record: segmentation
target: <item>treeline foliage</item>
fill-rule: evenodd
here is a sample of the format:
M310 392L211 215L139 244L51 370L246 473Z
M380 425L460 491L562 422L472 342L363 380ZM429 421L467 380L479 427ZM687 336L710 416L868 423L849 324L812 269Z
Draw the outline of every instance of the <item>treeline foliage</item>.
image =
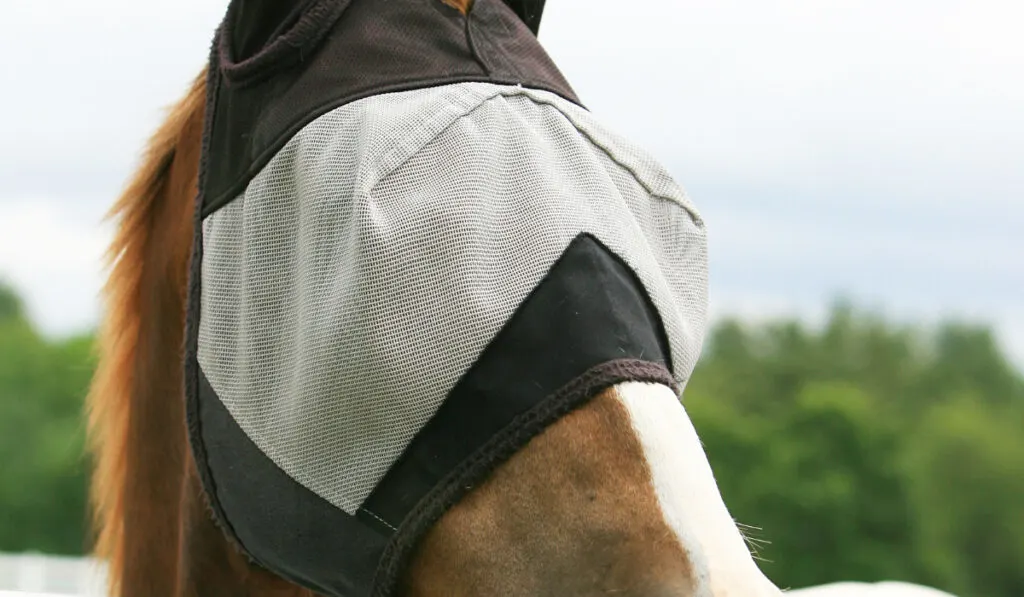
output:
M762 568L780 587L799 587L841 580L903 580L935 586L965 597L1019 597L1024 594L1024 379L1002 355L988 329L948 323L927 334L912 328L897 326L840 304L822 329L810 329L792 321L747 328L735 320L719 324L712 334L700 364L687 389L685 403L706 448L727 505L738 522L757 527L746 531L762 559Z
M822 329L812 329L791 321L749 327L735 321L721 322L711 334L702 360L687 389L685 403L705 445L727 504L737 520L758 528L748 530L768 575L782 587L797 587L842 580L906 580L935 586L965 597L1019 597L1024 594L1024 379L1002 356L988 329L950 323L928 334L839 306ZM94 363L89 337L52 342L41 338L27 321L18 297L0 286L0 551L37 550L54 553L80 553L86 543L86 463L82 454L84 430L82 403Z
M94 365L91 337L79 337L53 342L42 338L26 319L22 302L10 289L0 284L0 551L36 550L51 553L81 553L86 544L88 464L83 455L85 428L82 415L82 405Z

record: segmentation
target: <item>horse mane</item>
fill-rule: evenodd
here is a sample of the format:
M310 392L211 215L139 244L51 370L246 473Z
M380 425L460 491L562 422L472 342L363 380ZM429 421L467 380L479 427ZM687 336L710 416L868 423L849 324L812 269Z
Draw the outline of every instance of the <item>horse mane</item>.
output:
M464 14L468 13L471 8L473 4L474 0L440 0L444 3L455 8L460 11Z
M141 165L105 218L117 220L117 229L104 259L109 272L103 291L105 312L98 339L99 361L87 399L89 447L95 461L90 492L97 556L108 561L112 595L120 594L131 533L142 533L150 522L141 517L158 515L151 504L143 503L147 491L132 488L152 479L182 477L181 469L146 472L145 467L154 465L138 455L165 449L173 462L185 459L184 400L167 394L174 388L153 388L154 379L147 379L148 372L172 369L180 362L181 345L165 346L159 345L182 335L183 311L193 196L195 192L205 100L205 69L148 142ZM159 397L175 403L169 407L181 410L180 446L144 446L156 440L149 431L155 424L171 427L163 436L179 432L170 421L146 421L142 401ZM170 285L176 286L177 302L159 294ZM164 494L162 502L175 505L181 496ZM174 493L175 483L163 482L162 493ZM177 512L163 514L177 525ZM149 537L152 547L165 537ZM176 541L164 548L178 553ZM153 334L155 325L169 331Z
M88 420L88 447L93 459L90 498L95 539L93 553L108 564L109 592L112 597L126 593L163 594L168 586L178 586L181 565L189 565L181 551L185 522L181 510L191 469L185 426L182 360L185 300L206 95L206 71L205 67L150 139L143 154L141 163L106 217L118 224L104 260L109 273L102 292L104 313L98 336L99 360L86 401ZM467 14L474 0L439 0Z

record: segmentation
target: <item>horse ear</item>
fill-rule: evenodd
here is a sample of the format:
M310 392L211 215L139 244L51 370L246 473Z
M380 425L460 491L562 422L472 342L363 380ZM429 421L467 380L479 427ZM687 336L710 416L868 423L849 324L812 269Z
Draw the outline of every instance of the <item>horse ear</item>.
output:
M538 33L540 23L546 0L504 0L507 5L511 8L536 36Z

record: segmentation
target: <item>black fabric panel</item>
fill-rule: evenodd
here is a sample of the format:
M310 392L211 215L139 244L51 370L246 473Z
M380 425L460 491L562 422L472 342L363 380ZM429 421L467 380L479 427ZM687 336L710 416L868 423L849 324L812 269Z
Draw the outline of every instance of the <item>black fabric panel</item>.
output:
M422 429L365 502L362 509L396 528L405 524L410 513L437 487L517 419L587 372L605 363L628 360L657 364L670 378L668 344L659 315L633 271L595 238L585 234L575 238L550 271L450 393L433 418Z
M231 4L224 21L226 28L238 34L226 36L232 43L221 50L236 63L246 62L251 58L261 53L266 54L265 48L277 39L278 46L297 47L290 43L293 36L305 26L304 20L309 20L309 15L315 15L317 11L309 9L311 4L320 0L304 0L300 2L283 2L279 0L240 0ZM321 26L328 29L333 23L328 21ZM314 38L314 43L320 41Z
M194 232L190 263L185 325L184 372L186 422L191 453L216 525L222 530L229 541L251 559L251 555L239 543L234 531L227 522L222 509L216 498L214 485L207 462L206 451L202 440L201 423L199 416L199 395L200 375L197 357L198 335L201 313L203 241L202 232L203 208L201 191L194 204L193 228ZM204 109L204 128L202 142L202 154L207 155L213 127L211 115L215 110L221 78L214 69L208 69L206 79L207 94ZM207 159L200 162L198 176L199 189L203 188L207 175ZM211 64L215 59L222 31L218 30L211 47L210 58Z
M216 55L209 66L223 79L213 113L206 115L213 120L208 152L203 155L209 171L202 190L203 214L208 215L235 197L293 135L312 120L341 105L376 94L471 81L485 81L548 90L578 104L575 93L527 27L502 0L476 0L468 16L438 0L309 0L301 14L284 13L276 0L233 0L220 32ZM275 29L267 23L274 22L277 28L261 49L253 49ZM478 49L469 39L482 40Z
M257 563L278 575L324 594L336 597L360 596L368 593L377 562L393 533L381 533L329 503L288 476L253 443L225 408L200 370L199 389L199 416L202 422L202 439L217 501L239 542Z
M353 518L291 479L249 439L220 401L195 360L200 278L193 278L187 354L189 428L196 461L218 522L255 563L282 577L331 597L393 597L400 576L421 537L443 513L539 432L610 385L629 380L657 382L674 387L666 341L659 316L632 270L589 234L576 238L463 378Z
M547 275L483 352L480 358L460 380L444 402L362 506L394 527L400 526L407 514L437 483L511 421L584 372L604 362L622 359L638 359L669 366L668 345L659 315L632 270L591 235L581 235L572 242Z
M390 597L396 594L402 572L406 569L420 539L442 515L488 476L494 470L541 432L574 409L583 405L608 387L627 381L658 383L675 388L673 376L664 366L645 361L625 359L603 363L589 370L525 413L520 415L447 476L412 510L383 554L374 583L372 597Z

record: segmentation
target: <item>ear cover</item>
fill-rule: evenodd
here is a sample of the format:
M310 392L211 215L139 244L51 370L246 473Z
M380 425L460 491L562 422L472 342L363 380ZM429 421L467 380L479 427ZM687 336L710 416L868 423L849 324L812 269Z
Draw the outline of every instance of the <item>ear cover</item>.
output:
M540 23L546 0L504 0L506 5L510 7L536 36L538 33Z

